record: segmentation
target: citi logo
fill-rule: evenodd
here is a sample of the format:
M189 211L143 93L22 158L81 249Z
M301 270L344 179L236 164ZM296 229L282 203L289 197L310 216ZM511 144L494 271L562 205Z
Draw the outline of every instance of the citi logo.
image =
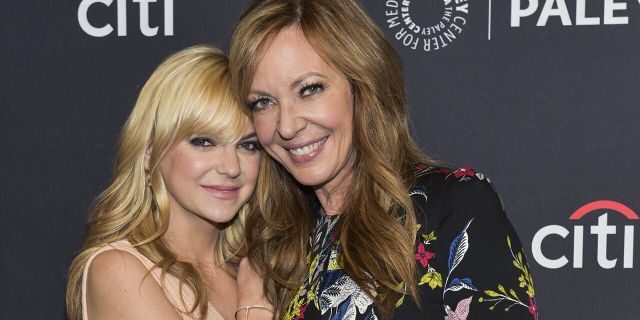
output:
M89 21L89 10L101 11L102 14L108 14L114 0L82 0L78 8L77 16L79 24L84 32L94 37L104 37L113 33L114 29L111 23L99 26ZM130 2L137 3L139 15L139 28L141 33L149 38L158 35L159 26L150 26L150 5L153 4L158 0L130 0ZM115 10L117 11L117 21L115 22L118 36L127 36L128 29L127 22L128 7L127 0L116 0ZM164 20L164 36L172 36L174 31L174 19L173 0L163 0Z
M598 218L597 225L589 225L589 233L597 238L597 262L600 267L606 269L615 268L618 264L618 258L609 259L607 252L608 236L618 234L618 226L608 224L609 214L620 214L630 221L637 222L640 218L634 211L622 203L606 200L601 200L585 204L569 216L570 221L577 222L590 213L603 212ZM566 238L572 233L573 239L573 248L572 267L577 269L583 268L584 252L585 226L581 225L574 225L572 232L563 226L557 225L550 225L542 228L534 235L532 242L532 250L533 256L537 263L546 268L553 269L561 268L569 264L569 259L564 255L557 257L550 257L542 252L542 244L548 236ZM634 258L634 225L625 225L622 233L624 238L622 264L623 268L629 269L633 268Z

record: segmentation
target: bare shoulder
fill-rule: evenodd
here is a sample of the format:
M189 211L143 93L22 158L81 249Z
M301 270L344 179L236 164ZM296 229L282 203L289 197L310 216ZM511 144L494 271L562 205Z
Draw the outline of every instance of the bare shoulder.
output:
M179 315L164 294L162 289L139 259L129 252L118 250L111 250L100 253L91 263L87 276L87 307L90 320L111 319L180 319Z

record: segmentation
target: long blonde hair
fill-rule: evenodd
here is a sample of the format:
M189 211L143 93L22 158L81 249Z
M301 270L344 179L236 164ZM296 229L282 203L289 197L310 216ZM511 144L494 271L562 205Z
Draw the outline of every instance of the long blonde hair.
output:
M234 92L241 101L246 101L264 45L281 30L289 26L299 27L311 45L324 60L332 64L346 76L350 83L354 98L354 143L355 159L352 178L340 222L339 240L342 247L341 262L346 273L373 298L382 317L390 317L400 294L409 293L417 304L415 255L416 220L414 208L407 192L414 182L417 162L431 162L419 149L410 132L401 64L398 56L383 34L355 0L264 0L252 2L238 21L231 43L230 62ZM265 156L261 161L261 173L256 190L256 200L247 219L247 232L250 259L262 270L268 295L277 308L276 318L282 317L289 302L298 289L307 271L308 238L313 224L313 215L309 213L308 203L309 189L296 182L280 164Z
M118 146L112 181L106 190L95 200L87 227L85 240L81 251L70 266L66 298L68 319L82 319L82 284L83 270L90 256L103 246L119 240L126 239L162 270L162 275L169 274L176 276L195 293L195 301L190 310L180 310L189 313L198 313L199 318L204 318L207 312L207 300L206 287L194 265L178 259L162 239L169 225L169 202L166 188L160 170L154 170L169 149L192 134L204 132L213 134L222 144L239 140L250 123L245 110L241 107L231 93L228 59L220 50L211 46L201 45L182 50L166 59L153 73L142 89L135 105L122 131ZM240 257L245 251L243 228L247 205L221 232L217 243L216 258L230 275L235 276ZM149 171L144 168L145 152L149 152Z

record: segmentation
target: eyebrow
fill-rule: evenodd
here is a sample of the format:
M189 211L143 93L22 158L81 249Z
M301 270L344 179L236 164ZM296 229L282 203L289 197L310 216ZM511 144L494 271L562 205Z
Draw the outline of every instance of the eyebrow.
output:
M265 91L259 90L250 90L249 94L253 94L261 96L271 96L270 94Z
M292 90L293 90L297 87L306 79L313 76L317 76L326 79L328 79L328 77L321 73L315 72L307 72L299 77L291 83L290 88Z
M252 132L244 136L240 139L240 141L247 140L247 139L256 137L256 135L255 131L253 132Z
M321 73L312 71L304 74L300 76L293 81L290 86L290 89L293 90L298 86L306 79L313 76L317 76L325 79L329 79L329 77ZM267 92L262 90L250 90L249 94L254 94L262 96L270 96L272 95Z

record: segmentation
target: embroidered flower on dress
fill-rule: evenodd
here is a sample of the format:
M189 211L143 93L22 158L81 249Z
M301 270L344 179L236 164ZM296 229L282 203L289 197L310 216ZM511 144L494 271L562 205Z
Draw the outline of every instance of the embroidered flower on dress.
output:
M425 268L429 263L429 259L435 257L435 253L430 252L426 251L425 247L423 243L418 244L417 252L418 251L415 256L416 260L420 261L421 265Z
M300 306L299 310L299 314L294 317L293 319L296 320L304 319L304 314L308 305L309 304L305 304L301 306Z
M529 304L530 304L528 309L531 314L534 315L535 320L539 319L538 318L537 306L536 305L533 297L529 297Z
M476 173L475 172L472 168L466 167L461 167L463 168L459 168L453 172L454 176L454 177L459 179L462 178L471 177L475 176Z

